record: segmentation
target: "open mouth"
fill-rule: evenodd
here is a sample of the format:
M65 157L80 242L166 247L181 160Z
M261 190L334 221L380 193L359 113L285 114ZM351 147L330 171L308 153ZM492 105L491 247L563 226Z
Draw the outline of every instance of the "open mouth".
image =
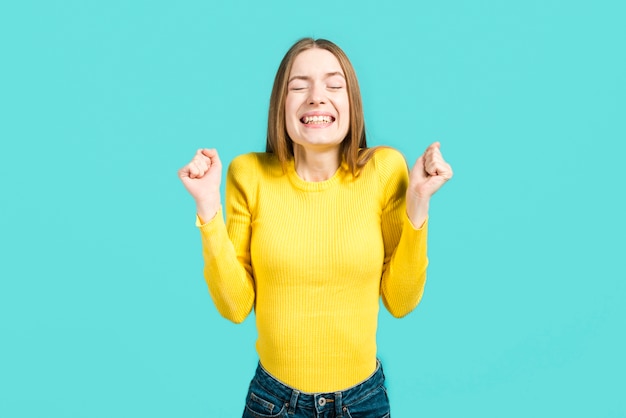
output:
M335 121L335 118L329 115L324 115L320 116L305 116L300 119L301 122L306 125L316 125L329 124Z

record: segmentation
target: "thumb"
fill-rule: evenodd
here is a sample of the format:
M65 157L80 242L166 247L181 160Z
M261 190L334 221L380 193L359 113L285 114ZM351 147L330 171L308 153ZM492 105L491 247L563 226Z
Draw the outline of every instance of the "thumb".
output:
M216 166L217 168L221 167L221 161L219 157L218 153L216 149L201 149L201 154L209 159L210 165L211 166Z

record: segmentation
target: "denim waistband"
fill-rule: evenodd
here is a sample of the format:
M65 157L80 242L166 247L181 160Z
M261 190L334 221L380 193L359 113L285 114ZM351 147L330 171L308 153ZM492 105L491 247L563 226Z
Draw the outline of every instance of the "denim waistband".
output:
M288 403L290 413L293 413L296 407L306 409L315 409L319 413L329 409L335 409L338 415L344 406L348 407L359 402L368 396L373 391L384 385L385 377L380 361L377 359L375 371L364 381L352 387L340 391L324 393L313 393L303 392L291 387L280 381L263 368L259 362L254 379L260 385L275 396L283 399Z

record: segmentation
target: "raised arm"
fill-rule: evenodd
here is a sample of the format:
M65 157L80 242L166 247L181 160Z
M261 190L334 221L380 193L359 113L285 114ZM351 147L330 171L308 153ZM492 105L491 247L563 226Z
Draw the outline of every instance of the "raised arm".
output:
M228 208L235 207L235 212L229 211L228 216L236 220L239 226L234 234L227 230L220 207L220 187L222 166L216 150L200 149L191 161L179 171L179 177L196 202L198 220L197 224L201 233L204 262L204 276L214 303L222 316L236 323L242 322L250 312L254 304L255 292L249 253L249 231L250 213L245 201L243 190L236 185L237 179L232 176L230 170L227 182L227 197L229 201ZM231 206L230 201L235 202Z
M430 198L452 175L451 167L444 161L439 149L439 143L434 143L419 157L407 179L406 165L403 161L394 163L395 168L391 177L385 180L387 191L387 204L382 213L382 229L385 246L385 262L381 284L381 293L384 304L391 314L397 317L405 316L415 308L421 299L426 279L426 271L428 263L427 253L428 213Z

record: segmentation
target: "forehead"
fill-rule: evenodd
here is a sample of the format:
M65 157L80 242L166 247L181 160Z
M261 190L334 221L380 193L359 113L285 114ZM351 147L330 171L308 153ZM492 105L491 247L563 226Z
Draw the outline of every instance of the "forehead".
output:
M290 76L312 76L333 73L339 73L345 75L337 58L330 51L319 48L313 48L304 51L297 55L292 65Z

